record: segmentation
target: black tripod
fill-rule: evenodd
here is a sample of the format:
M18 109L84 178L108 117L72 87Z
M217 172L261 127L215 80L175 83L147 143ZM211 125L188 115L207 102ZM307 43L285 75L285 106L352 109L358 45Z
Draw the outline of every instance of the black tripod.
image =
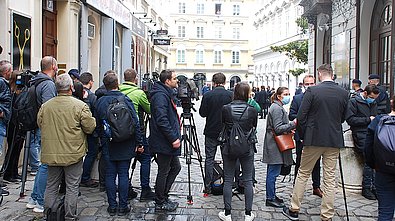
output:
M184 108L182 115L181 113L183 131L182 136L182 145L184 149L184 155L186 159L186 162L188 166L188 189L187 204L193 204L193 199L191 193L191 181L190 166L192 162L192 159L198 160L200 165L203 182L203 184L205 179L204 176L202 161L203 161L200 150L197 137L196 127L193 116L189 108ZM197 156L196 158L192 157L194 151Z

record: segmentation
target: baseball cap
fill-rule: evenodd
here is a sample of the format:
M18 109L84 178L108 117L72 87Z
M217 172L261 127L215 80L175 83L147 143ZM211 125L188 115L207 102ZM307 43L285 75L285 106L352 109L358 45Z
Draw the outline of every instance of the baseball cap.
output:
M369 80L374 79L380 79L379 75L375 74L371 74L371 76L370 74L368 78Z
M79 79L79 71L76 69L70 69L68 73L69 75L74 77L78 79Z

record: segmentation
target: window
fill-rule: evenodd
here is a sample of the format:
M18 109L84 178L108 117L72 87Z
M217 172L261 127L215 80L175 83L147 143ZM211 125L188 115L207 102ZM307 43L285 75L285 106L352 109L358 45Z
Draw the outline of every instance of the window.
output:
M233 15L240 15L240 5L233 5Z
M219 64L217 63L222 63L222 51L218 50L215 50L214 53L214 63Z
M221 15L221 4L215 4L215 14L217 15Z
M233 27L233 39L240 39L240 28L238 27Z
M186 13L185 10L186 7L184 2L179 2L179 13L181 13L185 14Z
M197 27L197 36L195 37L200 38L204 38L204 36L203 27Z
M197 64L201 64L204 63L204 51L200 49L196 50L196 62Z
M178 37L183 37L181 38L185 37L185 26L178 26Z
M239 62L240 52L238 51L232 51L232 64L239 64Z
M217 26L216 28L215 26L215 38L217 39L221 39L222 37L222 27L221 26Z
M177 63L185 63L185 50L183 49L178 49L177 52Z
M197 3L197 14L204 14L204 4L202 3Z

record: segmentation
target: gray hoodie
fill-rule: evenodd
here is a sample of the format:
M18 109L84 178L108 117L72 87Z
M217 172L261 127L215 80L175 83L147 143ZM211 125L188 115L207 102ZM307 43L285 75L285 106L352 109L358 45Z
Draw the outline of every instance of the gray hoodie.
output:
M57 95L57 92L54 81L47 75L41 72L37 75L37 76L32 79L31 82L33 84L39 80L42 79L46 79L46 80L41 82L37 85L36 86L36 90L37 104L40 106L47 101Z

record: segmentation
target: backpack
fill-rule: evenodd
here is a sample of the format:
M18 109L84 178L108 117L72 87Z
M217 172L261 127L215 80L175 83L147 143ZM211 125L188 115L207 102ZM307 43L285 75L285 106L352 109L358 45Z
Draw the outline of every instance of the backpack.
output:
M211 193L214 195L223 195L224 179L224 172L222 168L221 167L219 162L215 162L213 168L213 178L211 182Z
M237 158L245 156L249 154L251 149L251 145L249 141L249 136L251 135L251 131L247 133L245 133L241 127L240 122L241 119L248 107L249 106L246 106L243 112L237 121L234 121L233 124L232 128L230 130L229 136L227 142L228 152L228 156L232 158Z
M383 116L380 120L377 126L374 137L374 149L373 147L375 169L378 171L395 175L395 117L391 116Z
M52 206L52 209L50 207L46 212L46 220L49 221L64 221L65 219L65 215L64 200L65 196L64 195L62 196L56 200L55 201ZM57 203L55 210L52 210L55 206Z
M117 142L122 142L129 139L133 137L135 133L136 123L132 117L132 114L128 106L125 101L125 94L117 98L108 106L107 113L107 118L108 124L111 129L111 140Z
M37 121L37 115L40 108L37 102L36 87L42 82L51 79L40 79L33 83L30 87L25 86L17 96L13 105L13 114L15 114L15 122L19 127L22 131L29 131L34 130L38 128Z

